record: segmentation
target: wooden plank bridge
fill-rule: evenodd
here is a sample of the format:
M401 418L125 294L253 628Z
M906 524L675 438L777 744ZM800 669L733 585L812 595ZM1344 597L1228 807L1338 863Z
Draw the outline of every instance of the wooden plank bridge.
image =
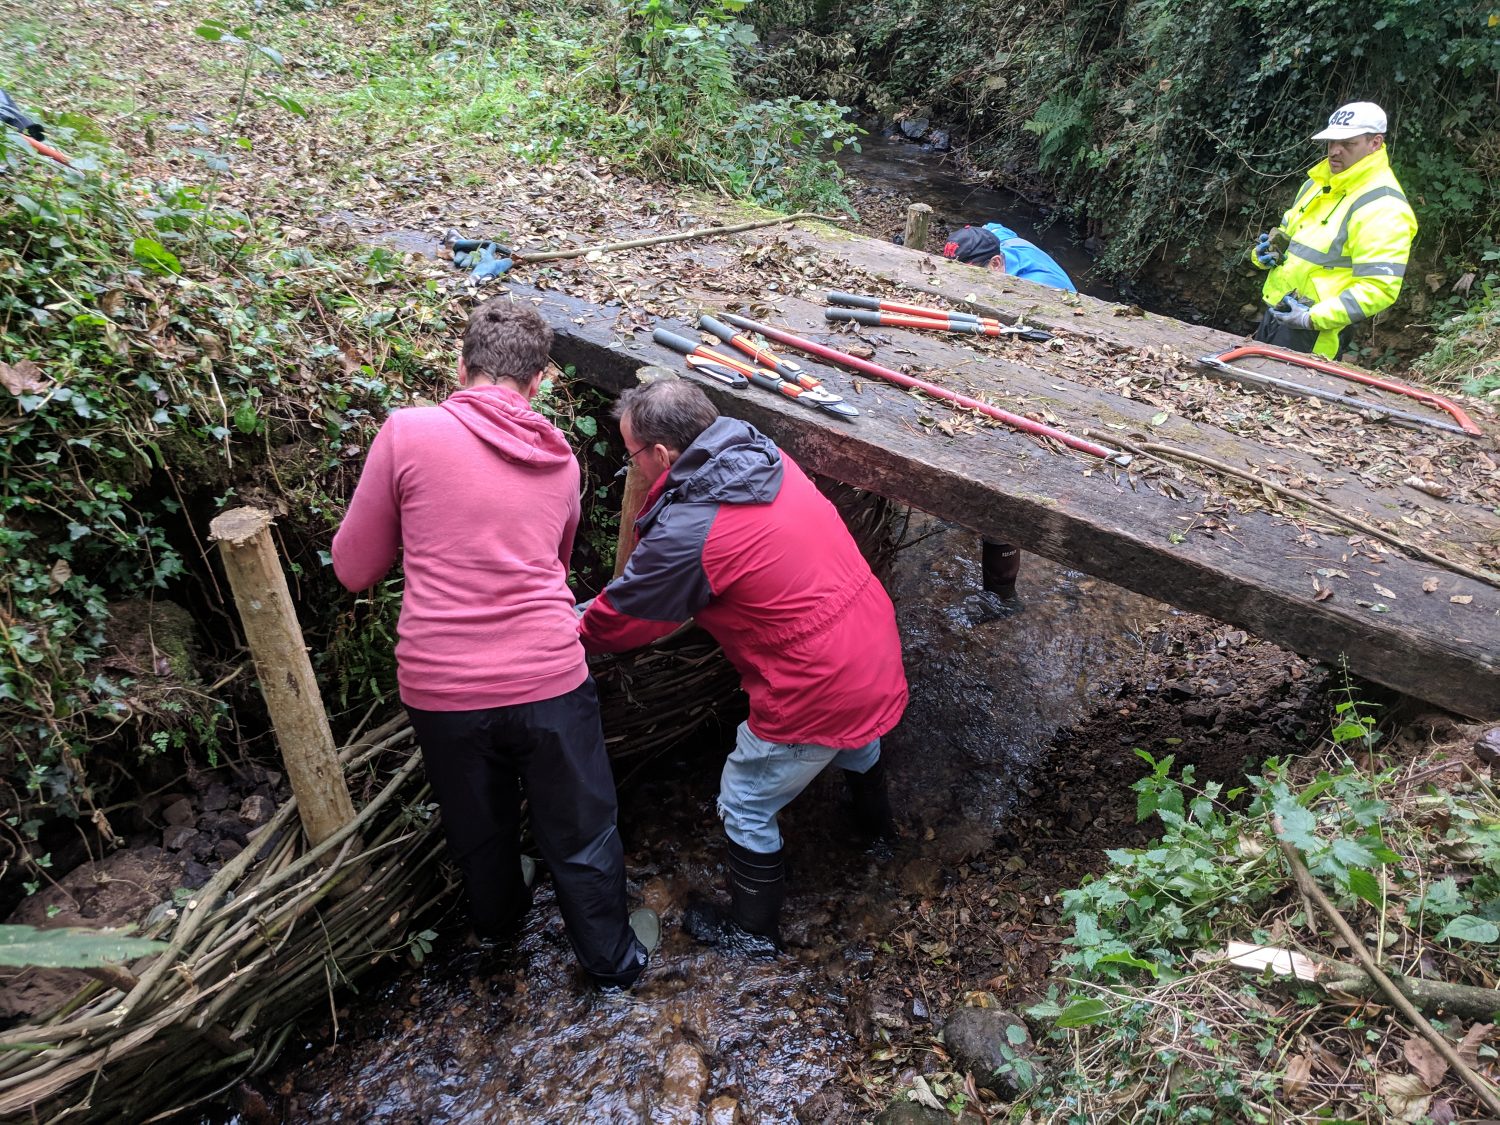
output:
M796 357L862 411L855 422L842 421L762 390L702 384L720 409L760 427L811 471L869 490L1167 603L1229 622L1312 658L1347 662L1358 675L1473 718L1500 718L1500 590L1485 578L1500 569L1500 484L1494 412L1467 402L1487 436L1469 439L1426 429L1401 429L1333 405L1267 394L1209 378L1192 360L1244 342L1225 333L1035 286L821 226L801 226L660 249L636 265L631 295L592 303L551 288L510 287L516 298L533 300L558 332L553 357L587 382L617 393L647 364L684 372L680 357L651 343L649 327L658 322L691 337L697 311L737 311L836 347L874 345L876 361L1077 434L1092 433L1153 451L1122 470L883 383ZM857 286L905 301L961 308L1054 331L1051 343L974 339L900 329L865 329L858 339L824 322L822 290ZM805 282L759 289L744 283L756 260L773 256L798 264ZM1427 560L1298 501L1304 495L1432 555ZM1359 389L1358 402L1447 416L1400 397ZM1348 394L1349 384L1272 364L1264 370ZM1188 452L1252 476L1246 480L1164 449Z

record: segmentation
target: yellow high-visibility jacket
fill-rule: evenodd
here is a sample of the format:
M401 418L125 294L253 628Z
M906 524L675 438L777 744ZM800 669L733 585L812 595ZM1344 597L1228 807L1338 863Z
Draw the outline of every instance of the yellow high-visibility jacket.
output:
M1332 174L1326 159L1313 167L1280 226L1292 239L1281 264L1271 269L1262 289L1267 306L1275 306L1286 294L1295 292L1311 306L1311 322L1319 332L1314 352L1335 359L1340 330L1369 318L1393 303L1399 293L1418 222L1392 169L1384 145L1340 174ZM1260 267L1252 249L1250 261Z

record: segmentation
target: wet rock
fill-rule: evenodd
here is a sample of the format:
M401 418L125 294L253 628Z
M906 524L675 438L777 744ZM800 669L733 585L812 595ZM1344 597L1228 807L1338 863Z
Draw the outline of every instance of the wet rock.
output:
M875 1125L950 1125L952 1119L946 1111L931 1108L912 1101L902 1096L892 1101L874 1120Z
M724 1095L716 1098L711 1102L704 1117L704 1125L742 1125L744 1118L740 1111L739 1104L735 1098Z
M206 812L215 812L225 810L230 803L231 793L227 785L216 782L209 785L200 800L199 807Z
M243 845L232 839L221 839L214 845L213 853L217 859L226 863L234 858L243 851Z
M914 117L903 120L900 124L901 131L908 139L917 140L921 138L927 133L930 123L926 117Z
M938 892L942 886L942 870L936 861L926 857L919 857L907 863L902 869L899 878L901 889L908 894L930 897Z
M699 1118L699 1104L708 1087L710 1075L707 1064L699 1052L688 1043L679 1041L669 1049L663 1069L661 1096L651 1116L652 1125L695 1125Z
M239 810L239 819L248 825L257 826L267 823L275 813L274 803L267 797L260 795L252 795L243 801Z
M948 131L940 129L934 129L928 134L927 141L935 151L946 152L951 148L951 136Z
M943 1025L943 1039L958 1068L972 1074L977 1084L991 1090L1002 1098L1011 1099L1032 1085L1035 1065L1031 1059L1034 1049L1026 1023L1013 1013L998 1007L965 1007L954 1012Z
M200 833L194 828L183 825L171 825L163 832L163 847L169 851L178 851L188 847L191 843L200 837Z
M206 884L213 875L213 871L203 864L195 861L189 861L184 868L182 885L190 889L197 889Z
M168 806L162 811L162 816L168 825L177 826L193 826L196 819L192 803L185 796Z
M1492 772L1500 772L1500 727L1494 727L1484 733L1474 746L1474 752L1480 764L1489 766Z
M197 826L200 831L216 838L226 837L242 844L248 841L248 828L236 813L224 812L207 813L198 820Z
M671 889L666 879L658 876L647 881L641 888L641 899L643 905L655 911L660 915L666 915L675 905Z

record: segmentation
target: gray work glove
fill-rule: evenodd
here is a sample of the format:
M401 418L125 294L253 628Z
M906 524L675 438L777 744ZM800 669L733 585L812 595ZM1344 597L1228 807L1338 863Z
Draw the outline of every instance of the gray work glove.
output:
M1271 313L1272 317L1294 329L1315 330L1311 320L1311 306L1288 293Z

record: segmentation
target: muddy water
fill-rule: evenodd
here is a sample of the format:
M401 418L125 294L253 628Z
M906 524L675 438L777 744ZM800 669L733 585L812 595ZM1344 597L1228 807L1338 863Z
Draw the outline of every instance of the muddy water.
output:
M680 930L681 907L692 894L716 890L723 882L713 796L724 745L695 746L622 795L621 819L632 895L663 912L665 940L644 982L630 995L601 995L583 986L546 885L513 952L491 961L461 946L462 919L449 919L436 952L421 967L342 1009L337 1046L311 1048L269 1082L282 1119L296 1121L461 1122L697 1122L716 1098L724 1113L732 1100L745 1121L784 1122L813 1105L816 1120L853 1121L868 1114L845 1074L860 1065L880 1027L931 1019L919 995L899 1011L867 984L895 922L892 903L900 895L938 895L946 868L981 850L1001 831L1054 731L1080 717L1139 653L1138 627L1162 607L1031 558L1019 583L1027 608L1017 617L974 627L958 607L978 583L978 541L967 533L930 523L916 534L933 533L901 553L893 579L912 690L912 706L886 745L903 840L866 851L850 841L840 779L823 776L782 816L792 883L785 916L789 955L773 962L700 947Z
M897 136L884 135L869 120L861 123L869 134L860 138L860 151L845 149L838 154L836 163L866 191L855 194L863 218L878 221L889 210L887 237L901 232L906 202L925 203L933 208L933 231L999 221L1050 253L1084 292L1107 300L1119 299L1115 288L1092 275L1094 260L1064 223L1052 224L1041 209L1013 193L962 181L953 156ZM889 205L881 208L868 193L889 198Z

